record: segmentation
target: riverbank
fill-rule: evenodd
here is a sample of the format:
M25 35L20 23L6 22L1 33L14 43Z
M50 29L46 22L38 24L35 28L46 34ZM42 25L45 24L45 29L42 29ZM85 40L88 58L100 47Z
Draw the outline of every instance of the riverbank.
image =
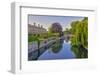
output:
M38 42L37 41L31 42L28 44L28 51L29 53L33 51L46 46L54 43L58 40L64 38L62 37L57 37L59 38L54 37L52 38L46 39L40 42L38 46Z

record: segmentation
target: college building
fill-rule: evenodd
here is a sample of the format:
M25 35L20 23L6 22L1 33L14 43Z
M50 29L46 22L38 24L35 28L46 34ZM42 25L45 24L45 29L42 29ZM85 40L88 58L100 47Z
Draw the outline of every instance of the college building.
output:
M43 29L43 26L39 24L33 23L33 26L32 24L28 24L28 34L37 35L39 35L43 33L47 33L47 31L44 27Z

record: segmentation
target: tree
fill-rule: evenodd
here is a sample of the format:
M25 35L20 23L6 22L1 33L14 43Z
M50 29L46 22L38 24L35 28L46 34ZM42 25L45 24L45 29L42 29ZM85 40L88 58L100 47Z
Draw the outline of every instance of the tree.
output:
M61 24L56 22L57 23L53 23L51 26L50 28L49 26L49 33L59 33L59 36L62 36L62 28Z
M86 17L81 21L76 21L71 23L71 28L72 26L71 31L71 32L74 36L71 40L72 45L78 45L76 46L80 45L80 44L86 48L88 47L88 18Z

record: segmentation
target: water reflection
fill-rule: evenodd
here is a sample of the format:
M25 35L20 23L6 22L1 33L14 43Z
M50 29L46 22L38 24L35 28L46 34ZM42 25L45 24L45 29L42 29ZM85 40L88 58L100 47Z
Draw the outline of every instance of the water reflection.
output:
M55 42L46 46L36 50L31 51L33 52L28 52L28 59L29 61L34 60L43 60L58 59L66 59L81 58L87 58L88 56L88 50L81 45L76 46L72 46L70 42L69 44L70 41L66 39L67 40L61 39L59 40L58 40Z
M87 58L88 56L88 50L81 45L75 46L77 45L71 47L71 48L74 53L75 53L77 59L78 58Z
M51 47L51 51L54 53L59 53L61 51L63 42L65 40L61 39L59 40L52 45Z
M54 53L59 53L61 51L63 42L65 40L61 39L59 41L58 39L55 43L51 44L48 45L39 49L35 50L32 51L34 52L28 53L28 60L38 60L38 59L43 53L49 49L52 49L50 50Z

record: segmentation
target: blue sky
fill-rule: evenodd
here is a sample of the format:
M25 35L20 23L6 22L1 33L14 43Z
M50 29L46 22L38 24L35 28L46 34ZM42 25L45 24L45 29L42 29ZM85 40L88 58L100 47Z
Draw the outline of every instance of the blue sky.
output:
M44 28L48 29L52 24L53 23L57 22L60 23L63 28L64 31L66 27L70 27L71 22L74 21L81 20L85 17L75 16L51 16L37 15L28 15L28 24L33 24L34 22L38 25L39 24L43 26Z

